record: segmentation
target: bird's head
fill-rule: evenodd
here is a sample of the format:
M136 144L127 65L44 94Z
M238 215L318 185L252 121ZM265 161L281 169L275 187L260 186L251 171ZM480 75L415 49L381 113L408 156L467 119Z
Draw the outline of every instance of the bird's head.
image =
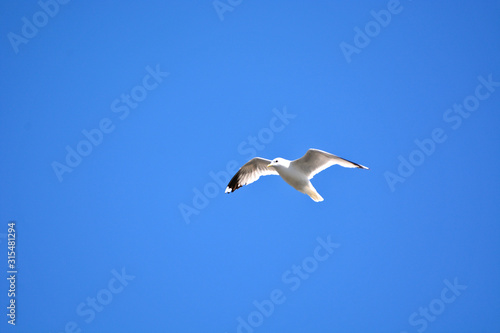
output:
M274 158L269 165L266 166L268 167L288 167L290 161L288 161L282 158Z

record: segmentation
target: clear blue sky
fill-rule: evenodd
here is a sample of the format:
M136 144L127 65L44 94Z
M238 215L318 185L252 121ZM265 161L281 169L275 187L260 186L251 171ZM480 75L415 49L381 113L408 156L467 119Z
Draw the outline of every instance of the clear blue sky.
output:
M499 184L500 112L500 4L495 1L355 1L215 1L165 1L92 3L45 0L28 2L4 1L0 4L0 94L0 245L1 249L0 328L2 332L466 332L500 332L500 225ZM279 177L270 176L230 194L223 194L228 178L251 157L298 159L312 146L367 166L371 170L349 169L335 166L317 175L312 182L326 201L318 203L291 188ZM16 326L7 323L7 222L17 221Z

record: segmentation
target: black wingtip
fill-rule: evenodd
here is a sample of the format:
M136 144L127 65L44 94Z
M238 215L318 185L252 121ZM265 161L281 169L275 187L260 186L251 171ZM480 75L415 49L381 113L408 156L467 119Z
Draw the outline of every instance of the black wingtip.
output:
M239 185L240 171L238 171L232 178L229 182L226 188L226 193L228 194L232 192L233 192L243 186L241 185Z

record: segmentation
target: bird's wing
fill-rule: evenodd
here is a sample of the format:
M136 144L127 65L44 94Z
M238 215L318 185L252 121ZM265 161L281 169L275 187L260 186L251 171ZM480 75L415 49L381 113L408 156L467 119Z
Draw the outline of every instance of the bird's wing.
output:
M233 177L228 184L225 193L229 193L234 191L242 186L250 184L258 180L260 176L269 175L278 175L277 171L272 167L271 168L267 167L272 161L259 157L255 157L242 166L239 170Z
M344 167L351 168L356 168L369 169L364 166L344 159L335 155L316 149L309 149L304 156L296 160L291 162L293 166L298 168L303 171L308 178L309 179L313 178L316 174L333 165L337 164Z

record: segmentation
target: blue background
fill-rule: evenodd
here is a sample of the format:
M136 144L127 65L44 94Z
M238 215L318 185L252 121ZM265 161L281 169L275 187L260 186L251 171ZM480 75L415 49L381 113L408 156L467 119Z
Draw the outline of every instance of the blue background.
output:
M375 24L371 11L387 10L387 1L238 1L220 16L211 1L81 2L64 3L36 34L14 48L8 33L21 34L25 16L30 23L41 8L37 2L3 1L0 5L0 93L0 236L2 276L7 277L7 221L17 220L17 260L16 327L7 324L7 279L0 280L1 332L238 332L238 318L255 323L239 332L499 332L500 248L499 206L500 88L496 87L460 125L444 119L446 111L475 93L480 77L500 83L500 3L493 1L439 2L403 0L385 27ZM297 159L313 146L370 167L370 171L335 166L317 175L312 182L326 201L319 203L292 189L280 177L266 177L227 196L209 174L216 173L226 184L228 162L240 166L250 158L248 136L259 138L257 156ZM81 131L94 129L107 117L113 127L78 165L58 179L52 163L66 164L67 146L74 150L85 138ZM139 93L148 69L169 72L126 117L110 107L123 94ZM342 42L355 46L355 28L363 29L372 27L370 41L347 59L340 46ZM311 272L295 291L283 275L305 261ZM415 140L428 140L437 127L447 137L428 155L421 154ZM256 313L254 302L265 302L277 288L284 294L269 316ZM326 260L318 262L313 257L319 238L340 244ZM391 187L387 174L398 175L399 160L411 158L419 164ZM441 300L441 293L453 297L444 280L468 287L447 304ZM291 114L287 124L274 120L274 110ZM95 312L86 302L98 296L105 305ZM438 313L429 321L418 312L430 306ZM122 285L114 276L124 270L129 278ZM283 130L269 132L272 120Z

